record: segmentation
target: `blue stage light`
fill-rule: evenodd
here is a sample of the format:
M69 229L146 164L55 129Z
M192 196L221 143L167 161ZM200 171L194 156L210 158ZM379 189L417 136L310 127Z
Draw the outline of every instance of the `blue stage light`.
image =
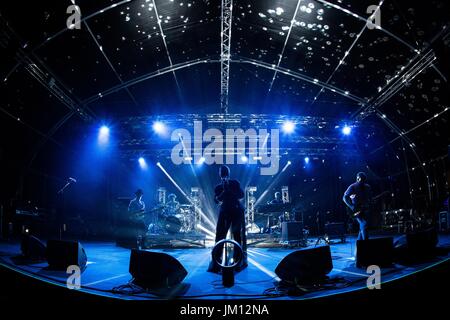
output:
M282 128L283 132L289 134L289 133L293 133L295 130L295 123L291 121L287 120L283 122Z
M346 135L350 135L350 134L352 130L353 129L349 126L345 125L342 130L343 134Z
M305 157L304 160L305 164L309 164L310 160L310 158L309 157Z
M241 157L241 161L245 163L248 162L248 157L244 155L242 156Z
M143 169L147 169L148 167L148 166L145 159L142 157L141 156L138 160L139 164L142 170Z
M103 125L104 126L100 127L98 135L98 142L101 144L105 144L109 142L110 133L110 129L107 126Z
M159 121L157 121L153 123L153 130L158 134L165 134L167 129L164 123Z
M198 162L199 165L201 165L206 161L205 157L201 157Z

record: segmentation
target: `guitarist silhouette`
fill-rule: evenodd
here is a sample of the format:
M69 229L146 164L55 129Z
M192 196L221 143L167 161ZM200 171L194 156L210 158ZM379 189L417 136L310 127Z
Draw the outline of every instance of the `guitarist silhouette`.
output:
M145 235L146 229L146 224L144 220L145 216L145 204L142 199L143 195L143 191L139 188L135 193L135 198L130 201L128 208L128 225L132 233L139 238Z
M367 178L365 172L359 172L356 177L356 182L350 185L345 192L343 198L344 203L348 206L352 212L352 217L358 221L359 225L359 231L357 240L364 240L368 239L367 222L368 217L370 213L372 202L373 201L371 188L366 182Z

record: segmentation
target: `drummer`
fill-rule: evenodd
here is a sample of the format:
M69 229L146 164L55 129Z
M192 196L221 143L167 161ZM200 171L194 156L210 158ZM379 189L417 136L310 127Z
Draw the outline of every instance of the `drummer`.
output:
M180 206L179 202L176 199L176 195L172 193L168 195L168 201L166 204L166 214L169 216L174 216L179 213Z

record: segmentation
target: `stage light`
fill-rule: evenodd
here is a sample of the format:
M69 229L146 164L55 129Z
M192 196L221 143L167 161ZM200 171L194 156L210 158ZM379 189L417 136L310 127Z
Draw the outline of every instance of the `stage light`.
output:
M342 130L343 134L345 135L349 135L351 133L352 129L350 126L345 125Z
M293 133L295 130L295 123L294 123L291 121L288 120L283 123L282 128L283 132L288 133L286 134Z
M215 238L215 233L214 233L200 224L198 224L196 225L197 229L201 230L212 237Z
M100 127L98 135L98 142L101 144L105 144L109 142L110 133L110 129L106 126L104 125Z
M206 161L205 157L201 157L198 162L199 165L201 165Z
M305 157L304 160L305 164L309 164L310 160L310 158L309 157Z
M193 203L191 199L178 184L161 164L160 162L157 162L157 165L161 170L173 184L178 190L192 205ZM209 224L213 229L215 229L215 225L205 213L199 208L197 208L198 211L202 218L202 220Z
M248 162L248 157L244 155L241 157L241 161L245 163Z
M165 134L167 130L167 129L164 123L160 122L161 121L157 121L153 123L153 130L158 134Z
M254 205L255 206L259 205L260 202L265 198L269 191L273 190L273 188L279 181L279 180L283 175L283 174L291 164L291 161L287 161L287 162L280 172L274 176L271 176L274 178L270 184L257 199Z
M138 160L139 164L142 170L143 169L148 169L148 166L145 159L142 157L141 156Z
M287 162L281 171L282 174L284 171L286 171L287 168L291 165L291 161L287 161Z

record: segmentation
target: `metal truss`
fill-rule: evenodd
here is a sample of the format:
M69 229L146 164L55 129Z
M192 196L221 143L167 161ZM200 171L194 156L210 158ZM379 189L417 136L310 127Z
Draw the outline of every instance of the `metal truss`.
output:
M346 159L357 158L361 156L357 151L354 145L345 146L335 147L309 147L287 148L279 147L279 153L281 158L286 157L286 159L295 159L295 157L303 157L307 156L311 158L333 156L342 156L343 154ZM142 147L138 148L121 149L118 155L121 159L129 161L137 161L140 157L144 157L148 159L166 159L171 163L171 156L172 148L155 148Z
M91 38L96 45L100 52L111 69L121 84L125 83L124 82L122 78L114 66L103 48L98 41L88 24L87 21L84 21L84 25L88 31L89 35L90 34ZM127 87L125 90L135 105L139 105L138 104L136 100L129 89Z
M287 76L307 82L340 95L357 102L362 105L365 105L367 101L362 98L352 94L347 91L313 78L305 74L271 64L253 59L241 57L236 58L238 59L230 59L231 63L251 64L266 69L276 71ZM102 92L88 98L83 101L83 105L88 105L106 96L141 82L178 70L201 64L220 63L222 60L212 59L196 59L194 60L188 61L176 64L151 72L112 87Z
M381 89L377 96L372 99L369 103L356 112L356 113L352 116L358 120L362 120L379 110L377 109L385 103L402 89L410 85L412 80L418 75L428 68L432 66L436 58L433 50L431 50L421 55L417 55L416 58L411 60L401 71Z
M152 2L156 17L158 26L160 31L161 38L164 45L167 57L169 62L169 66L173 68L173 64L172 60L168 47L166 39L166 36L162 27L161 20L159 16L155 0L152 0ZM173 74L174 80L176 84L179 93L180 87L175 73L175 69L174 68L172 72Z
M225 114L228 113L229 91L229 77L231 54L230 50L231 46L231 39L232 17L233 0L222 0L221 12L221 53L220 57L221 67L221 87L220 96L221 112Z
M276 66L277 68L280 66L285 50L286 47L293 27L296 21L295 19L296 17L302 0L298 0L297 3L296 8L293 15L283 46L280 55L279 53L279 58ZM274 74L270 83L268 91L270 93L277 75L277 70L275 70Z
M368 24L366 23L357 35L356 37L350 46L345 52L343 57L340 59L338 64L328 78L326 82L328 84L341 66L343 65L346 59L350 54L351 50L354 48L361 37L363 33L367 28ZM323 91L323 88L321 88L314 98L312 105L315 102ZM385 0L381 0L378 5L376 10L373 14L373 15L380 10L381 7Z
M327 83L311 77L305 74L293 71L292 70L261 61L253 59L247 58L241 58L237 60L232 60L233 63L239 63L252 64L256 66L271 70L275 70L279 73L298 79L302 80L321 87L330 91L341 95L357 102L363 105L368 101L362 98L352 94L349 91L343 90Z
M286 120L290 120L300 127L310 129L314 128L318 129L335 130L337 125L340 125L341 120L331 118L312 116L294 116L267 114L230 114L224 115L220 113L212 114L183 114L183 117L173 114L149 116L139 116L125 117L119 120L119 126L125 128L129 128L133 131L140 131L144 132L144 136L147 136L148 124L157 121L161 121L170 127L179 127L188 128L192 126L194 121L202 121L204 128L213 128L219 124L225 124L230 128L234 127L243 129L252 128L279 128L282 123ZM370 122L366 122L366 126L374 125Z
M220 60L197 59L193 60L168 66L149 73L143 75L112 87L106 90L88 98L82 101L83 105L87 105L92 103L104 97L122 90L134 85L153 78L169 73L173 73L174 71L186 68L200 64L213 63L218 63Z
M40 83L56 98L63 104L85 121L93 121L93 116L71 97L69 91L59 82L53 77L48 72L44 71L44 67L39 66L38 63L33 61L22 52L18 52L17 57L23 65L25 70L34 78Z
M72 113L77 115L83 119L89 121L93 119L91 111L84 108L63 84L54 76L40 59L33 54L27 54L24 49L23 42L18 35L4 18L0 16L0 31L2 31L3 46L15 46L15 60L17 61L17 65L13 70L19 65L23 65L25 71L45 87L51 94L72 111ZM7 75L3 81L7 81L8 77Z

